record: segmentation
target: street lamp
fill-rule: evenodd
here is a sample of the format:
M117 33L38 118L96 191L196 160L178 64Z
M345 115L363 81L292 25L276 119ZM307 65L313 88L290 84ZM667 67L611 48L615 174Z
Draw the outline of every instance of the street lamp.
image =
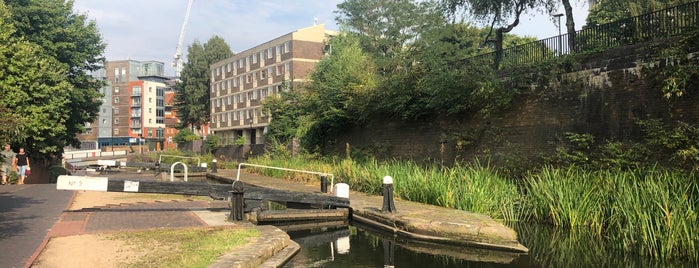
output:
M565 14L560 13L558 14L552 15L558 19L557 27L558 25L558 44L559 42L558 50L559 56L562 55L562 48L561 23L561 17Z

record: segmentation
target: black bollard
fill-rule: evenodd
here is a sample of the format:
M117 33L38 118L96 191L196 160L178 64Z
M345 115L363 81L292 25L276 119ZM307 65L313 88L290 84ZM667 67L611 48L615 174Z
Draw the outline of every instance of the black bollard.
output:
M382 266L386 268L391 267L395 267L395 244L393 241L386 239L381 239L383 245L384 253L384 266Z
M388 176L383 177L383 201L382 212L385 213L395 213L396 211L395 205L393 199L393 181L392 177Z
M228 220L231 221L243 221L245 217L244 218L244 213L243 209L244 207L244 194L243 183L239 181L234 181L232 186L232 190L230 191L231 195L230 203L231 211Z
M211 173L217 173L217 161L218 160L214 159L212 161Z
M328 185L327 176L325 175L323 175L319 178L321 179L320 183L320 191L323 193L327 193L327 183Z

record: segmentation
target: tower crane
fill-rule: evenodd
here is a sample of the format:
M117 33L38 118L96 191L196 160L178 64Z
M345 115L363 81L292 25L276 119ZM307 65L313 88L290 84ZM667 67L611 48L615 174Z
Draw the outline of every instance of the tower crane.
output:
M181 49L183 44L186 27L189 17L193 1L194 0L189 0L183 24L182 25L180 34L175 54L174 53L172 66L175 67L175 76L178 81L179 79L181 70L183 66L182 53Z

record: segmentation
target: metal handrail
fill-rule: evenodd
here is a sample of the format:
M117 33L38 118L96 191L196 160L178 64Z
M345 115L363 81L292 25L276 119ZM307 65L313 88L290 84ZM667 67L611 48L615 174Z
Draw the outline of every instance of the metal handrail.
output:
M240 163L238 166L237 176L236 177L236 181L239 181L240 176L240 172L243 165L248 166L256 167L273 169L286 171L290 171L317 175L324 176L330 176L331 180L330 190L331 194L333 192L334 184L334 175L329 173L315 172L314 171L300 170L285 168L268 166L260 165L245 163Z

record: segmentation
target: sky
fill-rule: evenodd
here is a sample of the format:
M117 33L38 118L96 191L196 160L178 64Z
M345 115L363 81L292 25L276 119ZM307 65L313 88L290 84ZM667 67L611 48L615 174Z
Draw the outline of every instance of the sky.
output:
M186 62L187 47L196 41L204 43L214 36L222 37L234 52L240 52L275 38L302 28L313 26L315 22L323 24L330 30L338 30L335 20L336 5L345 0L194 0L186 27L182 48L183 58ZM187 7L188 0L74 0L74 12L87 15L90 20L95 20L107 46L105 53L107 60L118 60L159 61L164 62L166 75L174 75L174 69L171 65L177 46ZM536 14L526 14L512 33L536 37L542 39L557 35L559 30L554 21L548 15ZM581 29L587 15L587 1L573 1L576 29ZM565 32L565 17L563 17L561 30Z

